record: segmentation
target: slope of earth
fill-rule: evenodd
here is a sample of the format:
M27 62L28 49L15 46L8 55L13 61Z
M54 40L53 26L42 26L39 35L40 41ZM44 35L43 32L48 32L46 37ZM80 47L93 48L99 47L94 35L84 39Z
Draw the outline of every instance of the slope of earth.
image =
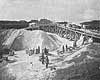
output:
M5 61L5 67L1 67L0 70L0 80L31 80L100 80L100 54L99 50L100 46L99 44L90 44L88 45L76 52L67 56L62 57L56 56L49 56L50 64L48 69L45 68L45 64L44 66L39 60L39 55L41 54L36 55L32 55L32 56L27 55L25 51L19 51L15 52L16 55L8 58L12 59L11 58L15 60L15 62L8 62L8 65ZM54 68L55 66L56 70L52 70L49 68Z
M49 76L51 79L53 76L52 71L50 71L49 67L47 70L45 66L45 65L42 64L39 60L39 55L35 54L36 55L29 56L28 53L27 55L25 51L16 51L15 54L16 54L15 56L11 56L9 57L10 61L6 62L5 60L3 63L3 67L0 62L0 80L48 80Z
M21 50L29 48L37 48L39 45L41 48L45 48L46 47L51 50L54 50L60 47L62 43L62 42L57 39L57 37L52 34L48 34L45 32L37 30L35 31L30 31L24 30L20 29L22 30L6 30L2 32L1 31L0 37L3 36L1 39L2 41L1 40L1 45L0 46L5 46L9 48L11 48L18 51L19 50Z
M84 48L83 48L77 52L67 57L66 58L66 59L62 61L61 65L63 65L61 69L60 67L57 71L56 69L56 76L51 80L100 80L100 75L99 77L100 73L100 49L99 51L100 47L100 44L96 43L92 44L91 44L87 46ZM65 66L65 64L67 65L69 64L73 64L69 66ZM68 59L69 58L71 59Z
M3 44L9 37L12 33L13 31L17 31L12 29L9 30L5 29L1 29L0 32L0 48L1 50L3 48Z
M27 49L34 48L38 48L36 47L40 46L40 48L44 48L46 47L51 51L55 50L61 47L61 45L65 45L67 44L69 46L73 46L74 41L73 43L73 41L69 41L65 39L60 37L57 35L52 33L48 33L40 30L30 31L22 29L19 30L15 29L17 30L10 29L12 30L7 30L1 31L0 36L1 37L0 46L0 47L4 46L3 47L11 48L17 51Z
M6 47L11 48L17 51L15 53L16 55L8 58L12 60L8 62L4 61L3 63L4 67L0 62L0 80L52 80L50 79L63 80L58 77L60 77L58 73L60 69L68 68L69 65L73 65L72 64L70 60L72 60L75 55L80 54L78 53L74 53L74 54L67 57L66 55L63 60L62 57L56 56L58 55L54 56L49 56L50 62L49 67L50 68L46 69L44 64L43 66L39 60L39 55L41 54L37 55L34 55L30 56L27 54L26 54L25 50L23 49L31 48L35 48L39 46L42 48L46 47L50 49L50 51L55 51L57 49L61 48L61 46L67 44L69 46L73 46L73 41L69 41L65 39L58 36L58 35L41 31L37 30L33 31L29 31L21 29L22 30L11 30L10 33L8 29L6 33L6 31L0 32L5 35L3 36L2 40L3 39L5 38L4 42L2 42ZM58 69L55 73L55 70L54 72L49 69L53 67L58 67ZM57 62L57 60L59 57L59 62ZM8 37L5 36L9 33ZM24 50L24 51L18 51L20 50ZM67 59L67 58L71 58L72 59ZM55 59L54 61L51 59ZM53 52L54 54L56 53L54 52Z

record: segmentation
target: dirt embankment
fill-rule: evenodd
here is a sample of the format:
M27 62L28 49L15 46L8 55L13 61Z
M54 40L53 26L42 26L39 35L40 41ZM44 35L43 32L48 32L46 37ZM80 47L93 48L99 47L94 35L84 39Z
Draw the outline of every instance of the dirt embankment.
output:
M96 43L98 44L94 43L96 44L91 44L86 47L84 51L84 48L82 51L81 49L79 53L78 51L78 54L74 56L71 60L65 61L64 64L69 64L74 63L74 65L72 66L57 70L56 72L56 76L52 79L55 80L100 80L100 75L99 77L100 73L100 44ZM73 53L72 55L74 55Z
M11 48L18 51L21 50L23 50L29 48L37 48L39 45L41 48L45 48L46 46L50 51L51 49L51 51L56 49L60 47L62 43L62 41L60 41L57 37L52 34L49 34L45 32L38 30L33 31L29 31L21 29L19 30L9 30L1 31L0 35L1 39L0 43L0 47L4 47Z
M55 34L46 32L39 30L30 31L22 29L14 29L16 30L10 29L12 30L7 30L1 31L0 35L1 39L0 43L0 47L4 47L11 48L17 51L31 48L38 48L36 47L40 46L40 48L44 48L46 47L51 51L53 51L60 48L62 46L60 45L65 45L67 44L69 46L73 46L73 43L75 42L71 41L70 41L66 39L62 38Z
M85 51L83 48L79 51L74 53L67 57L66 57L62 64L62 66L64 66L63 63L67 65L73 63L74 63L74 65L69 67L67 66L66 66L55 71L55 75L52 78L52 80L100 80L100 49L100 45L98 44L92 44L85 47ZM29 31L25 30L21 29L23 30L9 30L1 31L0 34L1 40L0 44L3 45L4 45L9 48L11 48L15 50L21 50L29 48L35 48L39 46L42 48L46 47L50 49L51 51L54 50L58 49L61 45L65 44L72 45L72 42L68 42L68 40L64 40L66 39L60 37L56 35L51 33L47 33L42 31L37 30L35 31ZM20 63L16 65L12 66L10 66L9 65L9 69L6 68L1 68L0 70L1 74L0 76L1 76L3 80L17 80L18 77L14 77L14 76L18 76L23 73L23 75L20 75L24 78L22 79L24 80L25 76L29 79L32 77L32 80L35 76L35 74L39 75L37 71L37 70L37 67L40 71L40 68L44 67L43 64L42 66L38 60L38 56L36 57L32 58L33 64L35 67L33 68L34 71L33 72L28 69L27 70L26 69L26 68L31 67L29 63ZM23 55L22 52L17 52L22 56L18 57L19 61L20 62L23 58L23 61L28 61L29 57L27 57L25 53ZM10 69L11 73L12 72L18 72L17 70L19 70L19 72L18 75L13 75L7 71ZM45 78L48 80L50 80L50 78ZM37 73L35 73L33 77L33 74L35 72ZM20 73L21 71L22 69L22 73ZM45 79L41 79L39 80L43 80ZM33 79L36 80L37 78ZM28 70L30 72L27 72ZM43 73L46 74L46 72ZM72 59L67 59L70 58ZM14 63L10 64L11 65ZM26 72L24 72L25 70ZM27 77L26 75L27 73ZM46 75L45 77L47 77ZM29 73L31 74L28 74Z

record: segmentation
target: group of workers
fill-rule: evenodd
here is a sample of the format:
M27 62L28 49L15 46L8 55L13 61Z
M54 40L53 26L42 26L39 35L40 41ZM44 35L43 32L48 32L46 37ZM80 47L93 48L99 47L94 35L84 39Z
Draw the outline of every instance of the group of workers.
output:
M34 54L38 54L41 53L41 57L40 55L39 59L42 63L44 66L45 64L47 69L49 64L48 52L49 54L49 49L46 48L46 46L43 50L42 48L42 54L40 51L40 47L39 45L37 49L32 48L34 49L26 50L26 54L28 54L30 56Z
M42 49L42 53L40 61L41 61L44 66L45 64L47 69L48 68L49 62L48 54L49 50L47 48L43 48L45 49Z
M68 50L68 48L67 43L65 47L64 44L62 47L62 51L63 53Z
M57 50L57 54L60 55L58 54L62 54L68 51L68 52L73 51L71 50L76 48L74 47L69 46L71 47L66 46L68 45L66 44L67 45L62 45L62 50L60 51L61 50Z
M40 52L40 46L37 47L39 48L34 49L36 48L31 49L27 49L26 51L26 55L27 54L30 56L34 54L39 54Z
M73 47L69 47L66 45L68 44L62 46L62 52L65 53L67 51L71 51L71 48Z

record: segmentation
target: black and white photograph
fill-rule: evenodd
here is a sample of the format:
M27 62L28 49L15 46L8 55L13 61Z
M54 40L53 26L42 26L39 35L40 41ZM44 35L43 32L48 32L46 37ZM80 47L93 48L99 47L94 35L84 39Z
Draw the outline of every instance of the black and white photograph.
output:
M0 0L0 80L100 80L100 0Z

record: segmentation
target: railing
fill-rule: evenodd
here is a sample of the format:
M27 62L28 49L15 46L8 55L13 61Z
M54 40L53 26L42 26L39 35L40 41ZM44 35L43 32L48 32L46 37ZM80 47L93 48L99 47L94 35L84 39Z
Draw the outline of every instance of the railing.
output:
M67 30L68 30L79 33L85 35L94 37L99 38L100 38L100 34L92 32L88 30L83 29L79 29L71 27L65 26L58 26L56 27L61 28ZM42 25L38 27L43 27L45 26L50 28L49 25ZM38 29L37 26L35 30ZM31 28L27 28L25 29L29 29ZM53 31L48 31L51 32ZM34 30L33 28L32 30ZM55 26L54 27L55 29ZM41 28L41 29L42 29L43 28Z
M70 27L64 27L66 28L63 27L61 28L67 29L71 31L78 32L78 33L90 36L98 38L100 38L100 34L92 32L88 30L82 29L78 29ZM60 27L61 27L61 26L60 25Z

